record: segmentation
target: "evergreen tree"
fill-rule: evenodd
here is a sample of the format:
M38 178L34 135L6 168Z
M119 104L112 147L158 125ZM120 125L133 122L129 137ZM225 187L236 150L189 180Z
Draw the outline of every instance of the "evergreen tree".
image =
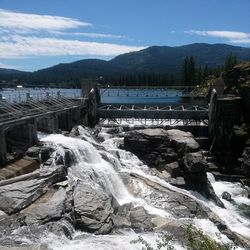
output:
M196 72L195 65L195 61L192 55L189 60L189 74L190 76L189 85L194 85L195 83Z
M182 68L182 84L185 85L194 85L195 83L196 72L195 65L195 61L193 57L193 56L188 57L187 55L184 60L184 62Z
M228 71L232 69L237 63L237 57L232 53L231 53L226 57L224 67L225 67L225 71Z
M201 66L200 66L197 72L196 77L196 84L198 84L198 85L203 83L203 72Z

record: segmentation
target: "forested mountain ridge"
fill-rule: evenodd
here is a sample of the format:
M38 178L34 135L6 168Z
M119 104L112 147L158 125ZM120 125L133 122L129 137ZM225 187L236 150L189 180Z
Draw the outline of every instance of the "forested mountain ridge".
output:
M194 59L197 67L204 67L215 68L223 65L227 56L231 53L236 56L238 61L245 61L250 60L250 48L241 47L222 44L212 44L196 43L193 44L175 47L161 46L155 46L149 47L140 51L123 54L116 57L108 61L96 59L87 59L74 62L61 64L48 68L28 73L26 72L20 73L20 71L6 74L4 69L0 69L0 80L8 80L15 79L36 85L37 84L42 84L68 82L73 82L88 78L98 78L101 76L108 81L114 82L124 76L133 74L138 75L142 78L152 74L157 75L162 75L164 80L166 75L179 78L183 62L186 56L192 56Z

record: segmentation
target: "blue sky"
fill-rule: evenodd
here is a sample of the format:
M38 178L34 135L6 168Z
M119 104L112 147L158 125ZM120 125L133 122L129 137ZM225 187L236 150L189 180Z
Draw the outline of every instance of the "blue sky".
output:
M98 58L108 60L119 54L135 51L154 45L177 46L198 42L207 43L225 43L238 46L250 47L250 0L125 0L0 0L0 68L14 68L26 71L31 71L62 63L88 58Z

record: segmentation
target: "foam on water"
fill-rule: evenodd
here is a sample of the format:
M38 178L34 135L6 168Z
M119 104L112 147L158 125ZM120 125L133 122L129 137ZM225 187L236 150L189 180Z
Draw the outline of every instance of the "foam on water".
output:
M249 220L241 216L232 204L223 200L227 209L223 209L217 206L212 202L207 200L196 192L191 192L171 185L164 180L153 174L152 170L138 159L139 158L130 152L116 148L123 142L123 138L110 138L110 135L106 136L103 131L103 137L109 138L100 145L106 149L104 150L94 147L97 143L86 130L79 128L80 137L84 139L66 137L62 135L56 135L42 136L41 140L54 146L56 150L56 154L64 155L65 149L69 149L73 154L75 158L75 164L69 168L69 182L73 185L75 180L80 179L93 185L93 187L102 188L109 194L114 196L120 204L132 202L135 206L143 206L149 213L158 215L164 217L172 217L168 211L159 208L153 205L149 199L137 198L130 194L127 188L124 184L119 174L123 172L130 174L135 174L158 184L165 188L188 196L207 207L220 217L223 222L232 230L250 239L250 224ZM127 232L120 235L115 235L95 236L91 234L82 234L81 239L77 239L70 241L68 239L51 241L50 238L50 247L61 250L80 249L142 249L135 245L128 245L129 241L137 238L138 235L132 232L128 233ZM241 193L243 188L238 184L216 182L211 174L208 177L214 188L216 193L220 198L223 191L227 191L231 193L236 203L240 203L249 204L249 199L242 197ZM194 219L193 222L196 227L200 228L207 234L216 240L219 232L216 226L208 219ZM146 188L137 186L144 192L143 196L150 196L151 191ZM145 235L154 242L157 237L155 233ZM220 235L222 242L230 242L226 236Z
M179 192L188 196L212 210L216 214L220 217L220 218L231 230L240 234L249 239L250 239L250 221L246 218L240 215L238 211L234 205L227 201L222 200L226 207L226 209L221 208L216 205L212 202L207 200L202 196L196 192L192 191L189 191L173 186L157 176L152 175L148 167L141 162L137 157L129 152L120 149L116 149L119 155L120 159L119 159L123 167L123 171L130 173L134 173L145 178L148 178L149 180L159 184L175 192ZM242 195L244 190L241 184L237 183L221 182L216 182L212 174L208 174L208 179L210 180L217 195L221 198L222 192L227 191L231 193L233 198L236 203L243 203L248 205L250 202L250 200ZM113 145L113 151L116 146L115 139L109 139L109 151ZM217 229L214 224L207 220L207 227L216 231ZM114 140L112 145L112 140ZM102 144L105 145L105 143Z
M155 233L151 233L137 234L132 231L124 231L117 235L96 235L85 233L76 233L76 236L74 240L70 240L64 237L59 237L49 233L47 237L42 239L43 243L48 244L54 250L80 250L84 249L103 250L118 250L116 249L123 250L138 250L142 249L142 245L138 243L137 244L131 243L132 240L136 240L140 234L146 241L156 248L156 241L160 234ZM176 250L184 250L184 248L176 242L172 242Z

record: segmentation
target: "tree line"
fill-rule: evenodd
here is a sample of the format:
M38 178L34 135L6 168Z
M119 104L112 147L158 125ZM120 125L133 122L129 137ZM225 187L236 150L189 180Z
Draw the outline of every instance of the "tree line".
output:
M224 64L224 66L220 66L215 68L208 68L206 64L204 67L199 66L197 67L195 60L193 56L186 56L183 63L182 67L181 76L181 82L185 85L197 85L204 84L207 79L209 75L213 75L218 76L224 71L228 71L232 69L237 63L237 58L234 54L230 53L226 58Z

